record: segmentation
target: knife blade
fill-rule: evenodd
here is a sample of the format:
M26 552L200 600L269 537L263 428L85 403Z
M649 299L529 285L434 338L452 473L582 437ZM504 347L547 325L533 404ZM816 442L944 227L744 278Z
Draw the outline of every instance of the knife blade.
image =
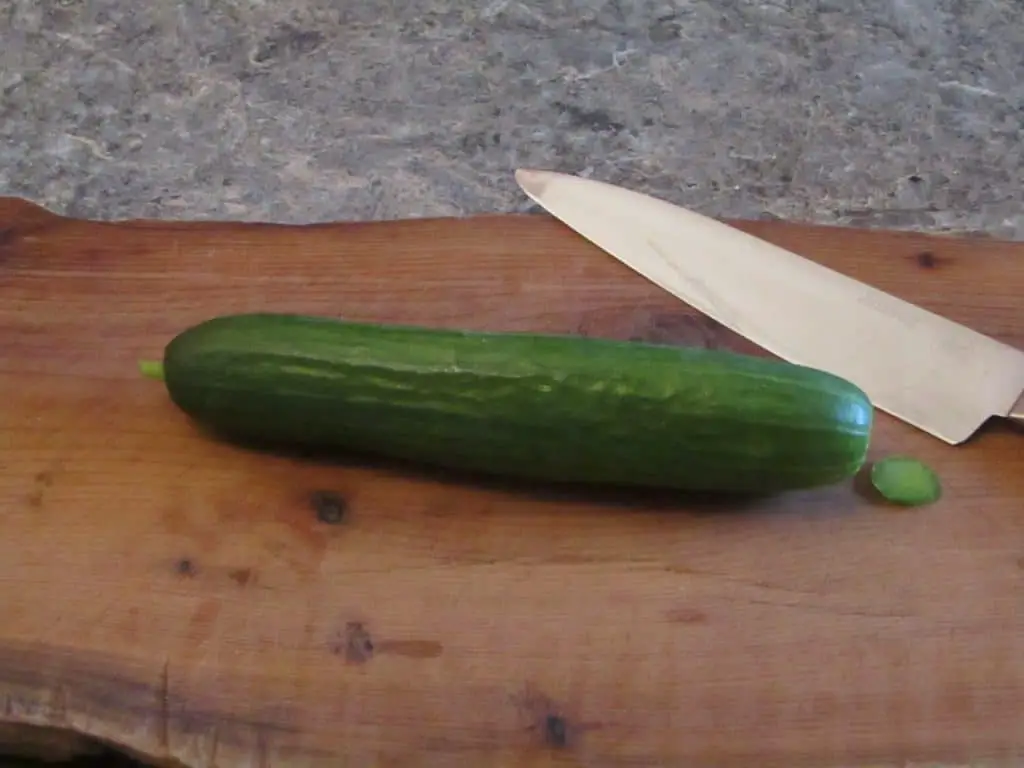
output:
M783 360L833 373L858 385L878 408L950 444L964 443L993 415L1024 423L1024 352L715 219L647 195L603 182L551 171L518 168L514 174L518 185L529 198L574 231L678 298Z

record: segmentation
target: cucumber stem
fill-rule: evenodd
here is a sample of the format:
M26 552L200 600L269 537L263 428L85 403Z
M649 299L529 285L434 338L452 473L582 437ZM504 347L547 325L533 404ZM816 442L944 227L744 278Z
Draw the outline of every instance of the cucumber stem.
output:
M158 361L139 361L139 369L143 376L162 381L164 378L164 370L162 362Z

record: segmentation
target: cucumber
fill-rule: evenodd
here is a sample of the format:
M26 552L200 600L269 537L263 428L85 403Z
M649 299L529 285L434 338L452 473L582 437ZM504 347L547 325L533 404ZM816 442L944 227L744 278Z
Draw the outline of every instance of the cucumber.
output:
M308 449L342 449L459 470L531 480L761 494L831 484L854 475L865 462L874 411L866 394L847 380L817 370L773 360L728 352L562 335L481 332L353 322L289 314L244 314L217 317L180 332L165 348L162 375L171 400L191 418L227 438Z

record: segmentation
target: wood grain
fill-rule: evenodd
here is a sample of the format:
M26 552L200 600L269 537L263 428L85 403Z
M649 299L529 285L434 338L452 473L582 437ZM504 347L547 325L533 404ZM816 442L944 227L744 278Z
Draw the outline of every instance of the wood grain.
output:
M967 445L952 448L880 413L871 456L905 451L931 462L945 479L945 497L935 506L907 511L888 508L853 484L784 496L746 509L679 497L635 497L501 484L360 460L314 461L244 450L203 437L135 367L185 326L215 314L259 309L498 330L542 330L759 350L705 319L544 215L297 226L261 224L75 221L8 198L0 204L0 714L9 723L73 729L156 759L173 758L188 766L788 766L902 765L906 761L1011 760L1024 749L1024 442L1008 425L992 424ZM1017 346L1024 346L1024 244L745 221L740 227Z

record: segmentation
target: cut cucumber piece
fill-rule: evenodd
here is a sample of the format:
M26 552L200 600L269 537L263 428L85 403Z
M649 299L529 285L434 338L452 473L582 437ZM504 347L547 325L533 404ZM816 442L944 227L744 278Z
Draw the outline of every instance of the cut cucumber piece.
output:
M164 370L163 363L159 361L150 361L140 361L138 365L141 373L148 378L159 380L164 380Z
M886 500L905 506L918 506L933 503L942 497L942 487L937 474L925 463L907 456L889 456L875 463L871 470L871 480L873 485Z

